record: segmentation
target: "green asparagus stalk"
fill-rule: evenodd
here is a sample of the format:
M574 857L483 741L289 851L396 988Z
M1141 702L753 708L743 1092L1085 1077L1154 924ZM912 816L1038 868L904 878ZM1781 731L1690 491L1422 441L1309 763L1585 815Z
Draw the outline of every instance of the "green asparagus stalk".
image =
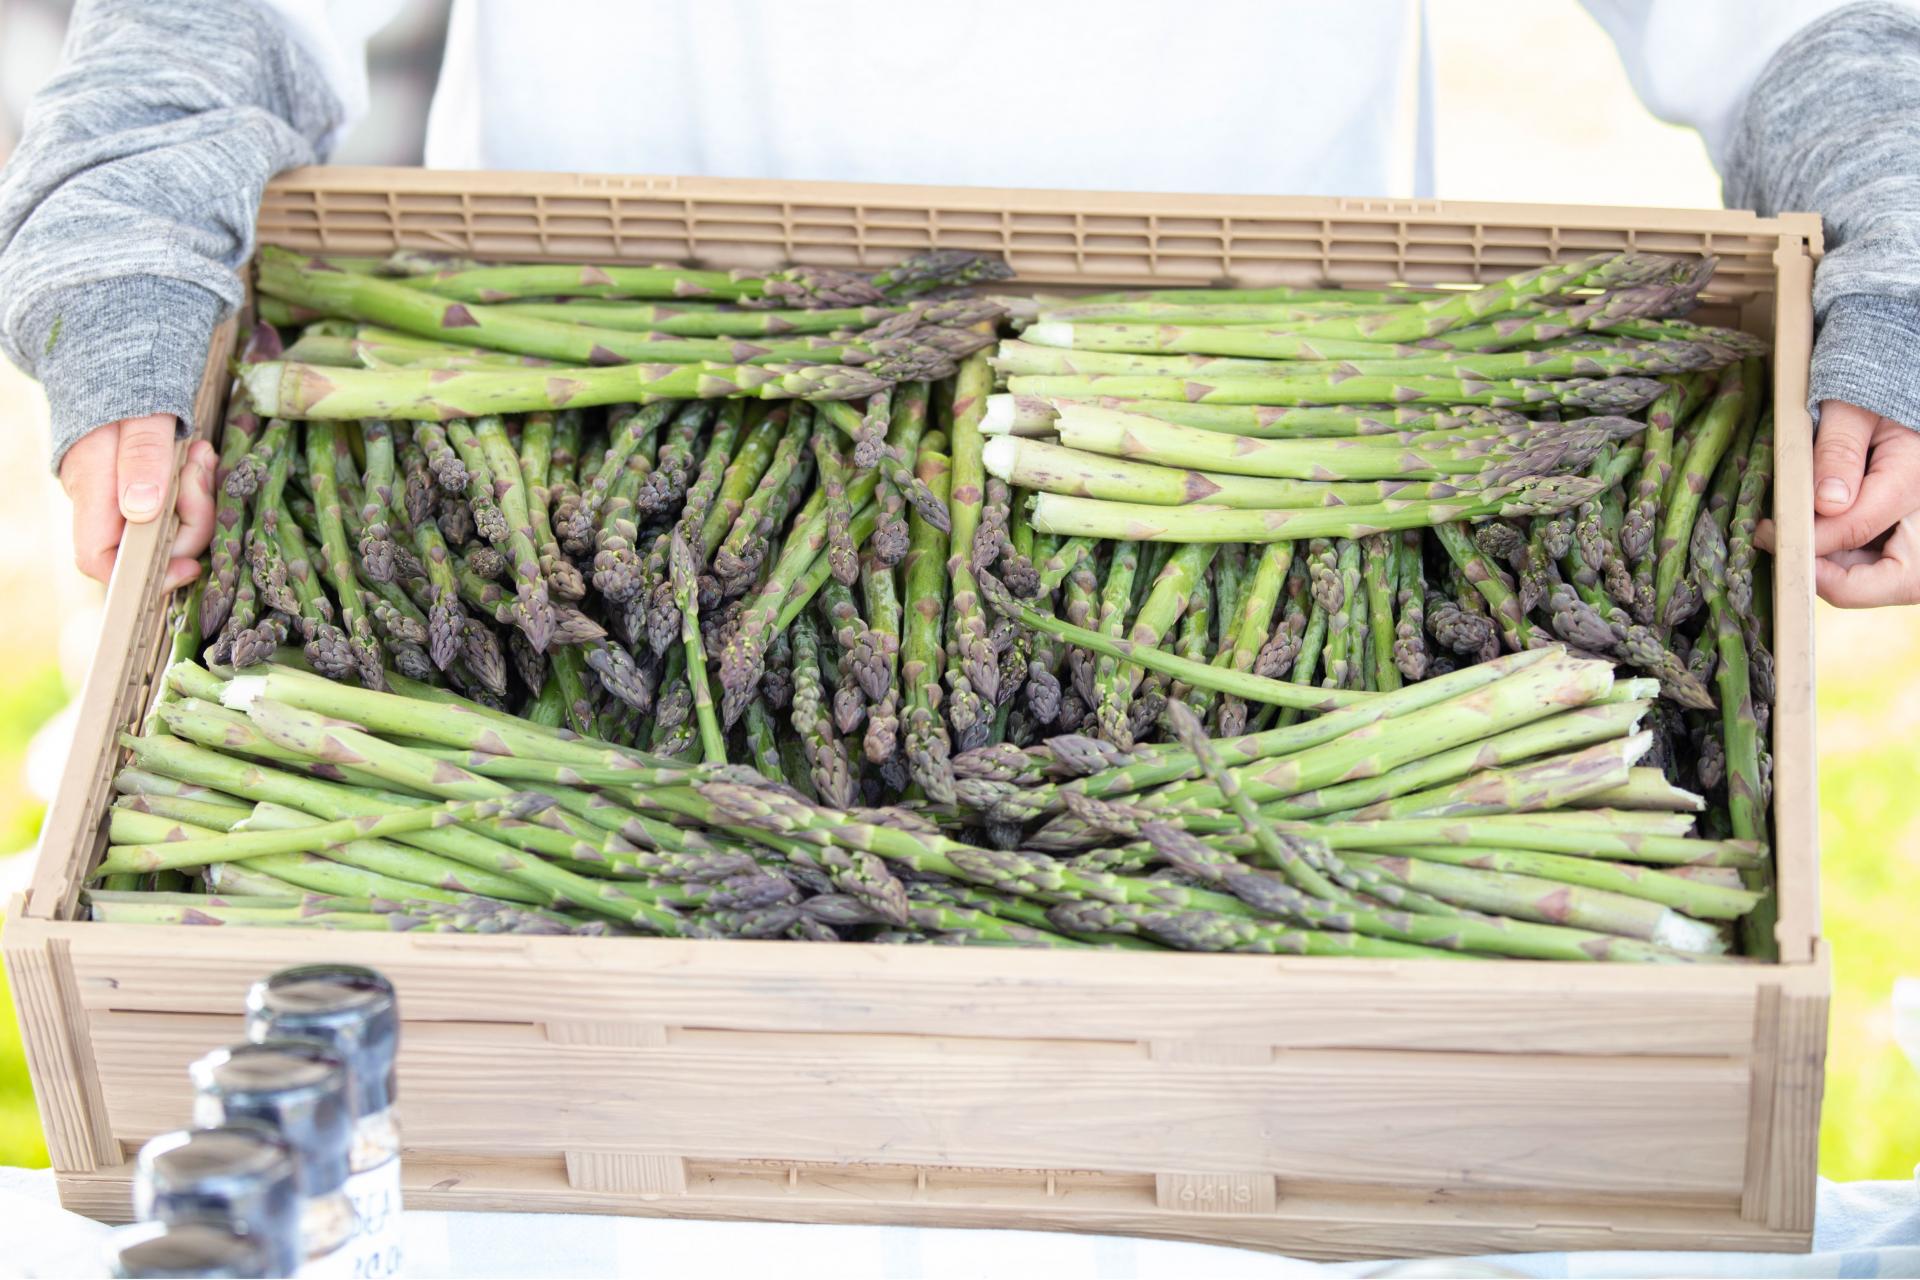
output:
M1286 376L1336 372L1357 375L1453 375L1488 380L1516 378L1604 377L1622 373L1678 373L1706 366L1713 357L1706 347L1683 341L1605 347L1597 344L1494 353L1483 350L1440 350L1311 338L1290 330L1243 326L1040 323L1028 326L1021 342L1003 343L995 365L1003 375L1041 374L1260 375ZM1097 358L1108 353L1146 358L1108 361ZM1071 350L1073 356L1049 356L1050 349Z
M1012 618L1027 627L1055 635L1078 647L1181 680L1194 687L1237 696L1251 702L1316 711L1349 705L1370 696L1335 690L1313 689L1192 662L1159 649L1143 648L1096 631L1068 624L1015 598L990 574L979 575L981 589L991 607L999 614Z
M864 330L907 312L906 306L871 306L809 310L722 310L667 303L651 304L628 301L579 300L565 303L515 302L504 305L506 311L547 321L635 332L691 337L778 337L795 334L822 334L845 330Z
M94 872L97 877L121 872L204 866L214 862L256 857L266 854L312 852L349 841L376 838L503 817L521 821L551 804L550 799L530 794L514 794L502 799L463 801L370 818L352 819L278 831L218 834L198 839L167 840L157 844L112 845Z
M1201 503L1237 509L1328 507L1396 501L1453 499L1468 496L1478 486L1474 479L1459 481L1388 480L1347 482L1257 477L1181 469L1067 448L1048 441L997 435L985 442L985 468L993 475L1028 490L1108 500L1174 506Z
M909 340L887 338L878 343L803 336L757 343L741 338L703 338L648 334L548 320L519 309L504 309L465 298L456 300L387 280L305 264L296 255L270 247L262 250L258 284L263 293L328 315L373 323L429 339L451 339L491 349L585 365L606 365L646 361L714 360L745 365L778 358L805 361L854 363L890 354Z
M1332 377L1315 373L1291 377L1238 375L1217 377L1074 375L1016 375L1008 378L1008 390L1015 395L1078 401L1112 396L1157 400L1182 400L1209 405L1292 406L1372 405L1381 403L1512 408L1533 405L1555 405L1602 414L1629 414L1651 402L1663 388L1657 380L1643 377L1571 378L1556 380L1485 380L1433 375ZM272 396L268 404L302 404L311 393L297 392L291 397ZM471 379L508 378L520 375L473 372L457 376ZM272 395L271 378L263 373L258 380ZM782 366L767 366L759 372L771 373ZM629 366L635 369L658 369L662 366ZM425 416L391 412L387 416Z
M443 297L498 302L525 297L640 298L740 302L774 296L814 281L817 298L838 289L863 296L863 301L879 302L882 296L876 289L841 273L814 268L796 268L769 276L660 266L534 264L489 266L467 260L440 261L430 257L389 259L383 269L408 277L405 284Z
M1627 895L1515 873L1454 866L1402 856L1349 853L1342 858L1353 865L1378 870L1395 882L1467 908L1512 918L1643 939L1679 950L1708 955L1723 954L1727 947L1714 926L1687 918L1664 906Z
M202 634L210 639L219 633L231 611L243 562L246 530L246 500L258 487L260 475L253 467L244 467L260 430L260 419L254 414L245 395L230 395L221 439L216 478L215 521L209 549L208 588L202 598L199 626ZM256 336L245 358L256 360L278 346L278 338L268 328L266 342Z
M1458 525L1437 525L1435 532L1443 548L1471 585L1484 599L1509 649L1516 651L1532 647L1536 641L1536 633L1521 607L1511 581L1503 571L1473 543Z
M1696 516L1714 472L1738 428L1745 406L1740 366L1730 366L1721 372L1711 400L1705 407L1674 478L1674 497L1663 512L1656 549L1657 558L1654 586L1655 625L1665 621L1673 595L1685 569Z
M715 574L738 592L749 584L764 556L767 541L774 531L778 497L799 479L804 480L804 468L811 418L805 411L792 412L767 468L752 493L743 502L738 516L712 558ZM831 530L832 519L829 500L822 530Z
M726 764L725 738L720 726L712 697L698 611L696 585L697 569L684 531L676 530L672 536L671 549L673 591L680 615L689 681L693 690L695 713L699 724L704 760L709 764Z
M970 553L979 524L985 479L981 422L993 378L985 357L977 355L964 363L953 385L950 486L947 506L950 541L947 573L951 588L947 628L947 714L957 742L963 750L983 743L990 724L989 710L998 692L998 665L988 637L988 626Z
M1658 903L1701 919L1735 920L1753 909L1757 895L1743 889L1718 886L1686 878L1676 873L1690 868L1661 871L1642 866L1560 854L1512 849L1409 845L1397 848L1391 856L1532 876L1556 882L1603 890ZM1349 853L1342 857L1363 856Z
M1393 436L1433 433L1506 432L1524 429L1528 422L1510 409L1379 405L1335 406L1271 406L1192 403L1184 399L1168 400L1099 395L1073 397L1076 401L1100 408L1144 416L1189 427L1266 439L1297 439ZM1040 396L1004 394L991 397L983 428L989 434L1052 436L1059 411L1056 402Z
M790 722L807 750L813 787L825 803L844 809L852 803L853 781L846 753L834 727L822 681L819 634L809 615L803 613L793 626L794 657L794 691Z
M935 803L953 803L955 782L949 760L950 744L941 707L941 672L945 669L946 563L946 535L916 509L909 515L910 545L901 567L904 590L899 679L904 692L903 724L908 771L915 784ZM944 432L928 431L920 439L916 476L938 497L948 497L950 467Z
M1139 546L1123 541L1113 548L1100 594L1097 628L1100 635L1114 641L1126 634L1135 581L1140 565ZM1131 695L1131 681L1122 679L1119 654L1103 652L1094 662L1095 715L1102 737L1125 750L1133 745L1126 704Z
M767 399L854 399L868 396L885 384L875 374L844 366L741 366L706 364L634 364L564 370L472 369L452 372L422 369L360 370L264 361L243 369L239 377L260 412L279 417L319 419L385 418L436 421L494 414L512 414L665 399L745 397Z
M1483 476L1490 485L1551 471L1569 454L1588 457L1605 442L1638 432L1641 425L1626 419L1601 417L1541 428L1517 440L1497 437L1423 447L1371 443L1367 440L1263 440L1190 427L1064 401L1056 424L1062 443L1073 449L1237 475L1316 480L1446 479L1451 476Z
M1387 535L1374 535L1362 541L1364 562L1363 573L1367 597L1370 651L1366 658L1371 675L1370 688L1387 693L1402 686L1401 675L1393 657L1397 638L1394 608L1398 562L1398 540Z
M1293 543L1271 543L1263 547L1249 584L1230 620L1222 614L1226 627L1223 648L1212 663L1239 672L1252 672L1273 628L1274 615L1293 560ZM1245 731L1247 716L1245 701L1230 697L1222 702L1219 720L1221 736L1234 737Z

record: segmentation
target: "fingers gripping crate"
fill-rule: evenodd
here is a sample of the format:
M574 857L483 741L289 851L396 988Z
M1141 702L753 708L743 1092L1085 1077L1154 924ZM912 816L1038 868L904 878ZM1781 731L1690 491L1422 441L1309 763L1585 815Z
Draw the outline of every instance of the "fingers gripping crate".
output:
M12 904L3 942L63 1203L102 1218L126 1217L131 1155L148 1136L187 1120L186 1062L241 1031L236 1009L248 981L284 964L343 957L379 966L397 982L407 1021L401 1065L410 1206L1117 1231L1245 1245L1316 1257L1623 1247L1802 1249L1809 1243L1829 977L1817 925L1811 650L1810 426L1804 413L1818 219L1735 213L1241 197L1161 196L365 169L292 172L269 188L259 217L262 242L353 255L413 246L497 259L688 261L715 267L880 266L932 245L1002 253L1030 288L1470 281L1608 248L1718 255L1702 318L1771 338L1778 423L1775 760L1780 964L1678 969L1492 961L1473 963L497 936L342 935L241 929L186 931L76 920L78 890L100 854L118 733L139 719L163 660L166 522L130 529L109 594L103 644L30 895ZM195 414L202 435L219 423L235 329L217 336Z

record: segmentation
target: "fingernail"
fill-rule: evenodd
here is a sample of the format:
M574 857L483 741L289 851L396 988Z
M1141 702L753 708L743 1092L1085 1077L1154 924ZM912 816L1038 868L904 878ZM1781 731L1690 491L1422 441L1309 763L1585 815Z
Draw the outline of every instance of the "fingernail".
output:
M160 498L159 486L144 482L130 485L122 492L121 507L123 514L129 517L147 516L155 513L158 509Z
M1816 496L1822 503L1846 505L1850 499L1850 490L1846 483L1837 477L1830 477L1821 481L1817 487Z

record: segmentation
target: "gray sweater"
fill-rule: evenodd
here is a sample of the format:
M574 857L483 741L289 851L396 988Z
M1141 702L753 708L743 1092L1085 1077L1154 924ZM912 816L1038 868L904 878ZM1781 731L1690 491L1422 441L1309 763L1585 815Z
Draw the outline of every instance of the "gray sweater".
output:
M72 19L64 66L33 103L22 145L0 177L0 349L46 384L52 408L56 465L72 441L101 424L146 413L173 413L186 421L213 326L242 296L235 270L251 252L251 224L265 181L283 168L314 161L346 115L322 70L276 14L255 0L82 0ZM1819 322L1811 399L1840 398L1920 429L1920 177L1920 12L1890 3L1862 3L1835 10L1791 38L1754 82L1725 155L1727 201L1763 212L1817 208L1825 214L1828 253L1815 282ZM220 56L188 60L181 51L217 50Z

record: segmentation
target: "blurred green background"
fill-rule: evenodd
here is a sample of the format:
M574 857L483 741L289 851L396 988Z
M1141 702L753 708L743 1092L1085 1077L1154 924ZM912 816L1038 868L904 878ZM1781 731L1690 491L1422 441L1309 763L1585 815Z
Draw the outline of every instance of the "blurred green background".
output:
M1848 615L1821 608L1818 633L1824 932L1833 953L1834 988L1820 1167L1832 1179L1906 1178L1920 1159L1920 1077L1894 1043L1890 996L1895 978L1920 975L1920 931L1913 929L1920 873L1920 615L1911 610ZM1695 135L1653 121L1634 97L1609 43L1573 0L1429 0L1435 79L1438 193L1442 198L1695 207L1718 205L1718 182ZM97 631L98 591L71 572L64 500L48 475L44 407L33 384L0 362L0 473L9 477L8 501L0 506L0 811L0 898L23 885L27 857L6 855L30 846L66 751L60 713L88 666ZM415 163L446 0L414 0L373 51L373 118L350 138L341 158L376 163ZM0 158L31 88L55 65L66 0L0 0ZM46 1162L10 1005L0 988L0 1166ZM1544 49L1582 52L1553 58L1554 91L1525 95L1518 111L1508 77L1486 74L1488 66L1540 66Z

